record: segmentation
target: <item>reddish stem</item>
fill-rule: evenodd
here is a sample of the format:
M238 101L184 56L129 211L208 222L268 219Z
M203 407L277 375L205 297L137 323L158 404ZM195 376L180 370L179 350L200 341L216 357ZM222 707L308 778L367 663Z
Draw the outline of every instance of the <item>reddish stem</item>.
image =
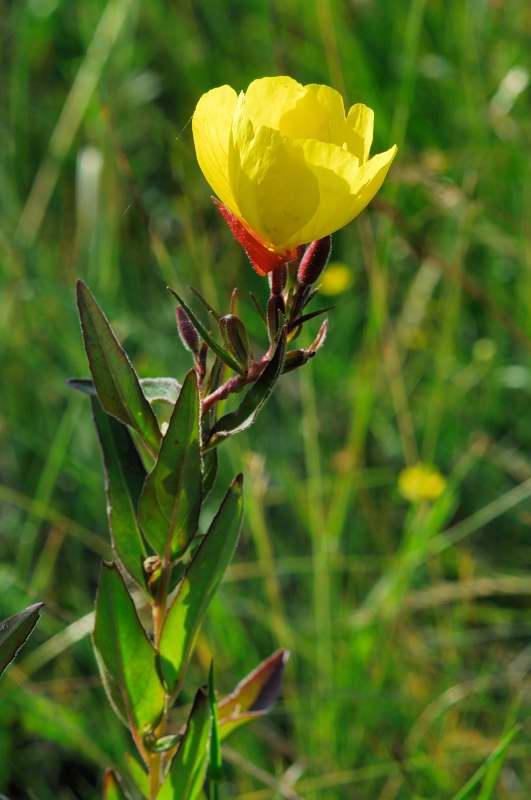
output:
M260 360L251 362L245 375L237 375L232 377L202 400L202 412L205 413L214 405L218 402L225 399L231 394L239 391L246 385L255 381L260 375L269 362L271 354L269 349Z

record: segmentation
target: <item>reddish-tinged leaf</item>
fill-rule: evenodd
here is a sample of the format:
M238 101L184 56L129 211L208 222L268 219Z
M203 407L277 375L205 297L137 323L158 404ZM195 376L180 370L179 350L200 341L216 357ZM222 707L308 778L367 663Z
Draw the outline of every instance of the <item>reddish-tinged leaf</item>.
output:
M235 729L246 722L266 714L277 699L281 689L284 669L290 654L287 650L279 650L260 664L239 683L231 694L222 699L218 704L219 726L220 734L222 739L229 735Z

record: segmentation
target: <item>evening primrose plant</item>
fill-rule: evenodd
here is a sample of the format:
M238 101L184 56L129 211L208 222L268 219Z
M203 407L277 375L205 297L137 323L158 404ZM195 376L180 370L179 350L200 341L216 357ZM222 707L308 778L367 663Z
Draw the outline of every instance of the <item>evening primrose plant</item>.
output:
M267 300L253 300L264 330L260 341L253 341L239 313L238 288L234 289L226 313L215 310L194 290L195 307L174 291L177 329L183 346L190 352L191 368L184 377L140 378L88 287L79 281L76 295L91 378L71 380L71 385L90 396L95 425L102 451L113 562L103 565L96 601L93 645L103 684L116 714L129 731L138 755L127 757L123 775L110 768L104 776L104 798L187 800L202 797L218 798L223 789L222 741L235 729L267 712L278 696L288 653L280 649L267 658L226 697L217 696L213 666L190 705L183 700L187 672L204 617L237 547L243 517L242 476L234 477L217 512L203 529L203 507L216 479L218 447L227 439L251 427L283 374L300 368L319 351L325 341L328 322L323 320L310 346L300 347L294 342L306 325L328 309L306 310L315 295L331 251L331 234L357 216L380 188L397 148L369 158L373 132L373 111L357 103L346 114L341 96L328 86L302 86L287 76L256 80L239 96L228 85L209 91L199 100L193 118L193 135L199 165L217 196L215 203L259 275L267 276Z

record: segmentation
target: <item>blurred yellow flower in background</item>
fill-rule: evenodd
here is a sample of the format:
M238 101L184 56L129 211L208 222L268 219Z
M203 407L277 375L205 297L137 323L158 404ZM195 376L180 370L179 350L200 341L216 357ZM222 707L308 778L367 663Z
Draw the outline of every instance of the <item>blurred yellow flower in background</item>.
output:
M398 487L401 494L404 498L413 503L425 501L434 501L443 493L446 487L446 480L437 469L425 464L419 463L411 467L406 468L400 474L398 480Z
M329 86L314 84L304 86L289 77L279 76L256 79L238 96L230 86L224 85L205 93L198 102L192 120L193 137L198 161L206 179L223 204L266 249L290 259L296 247L332 233L347 224L365 208L380 188L396 153L396 146L369 159L373 135L374 114L371 109L360 103L353 105L346 114L341 95Z
M353 276L351 268L344 263L340 262L332 262L328 264L326 271L323 274L319 284L319 292L324 295L329 296L334 296L343 293L353 285Z

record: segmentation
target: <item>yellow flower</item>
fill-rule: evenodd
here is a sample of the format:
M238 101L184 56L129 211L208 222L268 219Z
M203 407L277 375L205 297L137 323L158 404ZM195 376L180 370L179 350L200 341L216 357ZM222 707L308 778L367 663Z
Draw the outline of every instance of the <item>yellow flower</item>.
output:
M328 296L332 296L340 294L350 288L353 282L353 277L352 270L346 264L339 262L330 262L319 283L319 292L324 295Z
M421 463L419 463L414 466L405 469L399 474L398 484L399 490L403 497L409 501L414 503L424 501L434 501L442 494L446 487L446 480L437 469Z
M297 246L331 234L355 218L369 203L381 186L396 153L396 146L369 159L373 133L373 110L360 103L353 105L346 115L341 95L331 87L315 84L303 86L288 76L262 78L252 82L245 93L239 95L228 85L213 89L201 97L194 112L192 126L197 159L206 179L223 204L263 246L272 253L290 258Z

